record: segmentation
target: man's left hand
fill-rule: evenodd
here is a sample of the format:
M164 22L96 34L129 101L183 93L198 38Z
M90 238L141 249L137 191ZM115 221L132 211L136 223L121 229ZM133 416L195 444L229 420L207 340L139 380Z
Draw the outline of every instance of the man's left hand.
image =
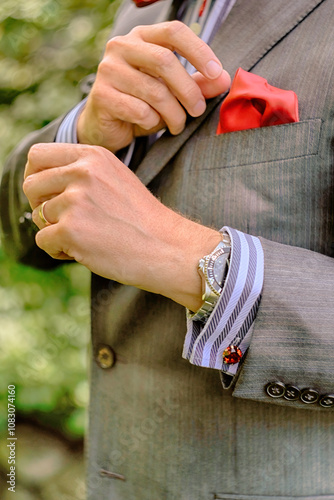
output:
M201 284L197 269L198 260L216 246L220 240L219 233L185 218L163 205L122 162L106 149L96 146L51 143L34 145L29 152L23 188L33 210L33 219L40 230L36 236L36 244L54 258L75 260L99 275L169 297L192 310L198 309L201 304ZM50 224L45 224L38 213L44 201L44 216Z

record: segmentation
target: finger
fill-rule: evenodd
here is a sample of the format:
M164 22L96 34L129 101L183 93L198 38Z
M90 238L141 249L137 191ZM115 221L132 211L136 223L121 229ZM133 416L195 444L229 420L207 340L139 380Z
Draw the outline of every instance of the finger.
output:
M231 80L230 75L224 69L220 76L216 79L210 80L204 77L201 73L197 72L192 75L192 77L196 82L201 90L204 97L208 99L219 95L220 94L224 93L229 89L231 84Z
M214 79L218 77L222 71L222 64L209 46L204 42L187 26L183 23L178 21L173 21L158 24L151 26L142 26L135 28L138 32L144 41L152 44L156 44L168 48L173 52L176 52L187 59L197 70L209 79Z
M35 238L37 246L49 254L52 258L60 260L75 260L73 256L69 255L65 249L62 244L58 243L60 241L59 234L59 229L57 224L45 227L37 233Z
M82 152L82 148L86 146L76 144L54 143L40 143L32 146L29 151L28 155L28 159L25 170L24 178L34 173L47 169L70 164L76 161L80 156Z
M144 129L150 130L158 126L161 121L160 115L145 101L127 93L112 87L108 84L100 84L93 90L92 98L98 100L102 98L106 103L111 102L112 106L105 106L104 110L102 110L100 119L105 123L108 123L108 128L112 129L112 121L119 120L123 122L138 125ZM117 122L117 127L120 127Z
M166 109L170 100L166 102L167 89L169 95L175 97L187 111L191 116L199 116L205 111L206 105L205 100L200 89L196 83L187 72L174 53L169 49L158 45L142 42L138 39L134 40L129 44L129 41L119 36L113 43L113 48L110 42L109 49L110 53L113 49L117 54L121 53L127 64L132 67L133 75L128 81L128 85L134 88L128 92L134 92L145 99L148 94L153 101L155 106L159 102L160 108L164 104ZM104 64L110 64L110 68L119 67L119 59L110 57L105 59ZM154 84L148 75L157 81ZM119 78L122 78L122 72L118 72ZM162 81L166 85L164 90ZM175 110L176 105L172 106ZM122 69L126 66L123 64Z
M78 174L80 170L74 169L71 165L66 167L56 167L52 169L45 170L29 175L24 181L23 186L23 190L28 199L33 210L46 200L50 199L63 192L70 183Z
M56 217L51 205L52 200L47 200L41 204L36 207L32 212L32 220L40 230L57 222L58 222L58 217Z
M140 126L145 129L150 130L162 124L162 127L167 126L172 134L180 133L184 128L186 120L186 113L180 103L164 82L147 74L137 70L127 64L123 64L122 71L118 71L113 77L113 85L116 90L122 94L118 96L111 96L112 102L117 102L116 107L113 107L113 114L117 114L118 118ZM126 107L122 101L126 100L127 94L130 98ZM201 111L205 109L205 104L203 99L203 105ZM150 107L143 106L142 102L146 103Z

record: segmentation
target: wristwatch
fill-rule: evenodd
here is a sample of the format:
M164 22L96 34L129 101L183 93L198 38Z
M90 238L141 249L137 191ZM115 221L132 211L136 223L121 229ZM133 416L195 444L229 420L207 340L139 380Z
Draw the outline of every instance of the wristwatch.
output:
M221 232L222 240L211 253L205 256L199 260L198 268L198 272L202 280L202 299L204 302L200 309L194 313L189 312L188 317L195 321L205 321L211 313L215 306L222 292L228 269L231 250L231 241L229 236L226 232L222 233Z

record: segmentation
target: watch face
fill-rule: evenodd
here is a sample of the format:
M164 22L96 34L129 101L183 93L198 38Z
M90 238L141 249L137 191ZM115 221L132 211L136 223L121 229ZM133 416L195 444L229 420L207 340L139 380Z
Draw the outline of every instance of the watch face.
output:
M207 273L208 281L214 291L220 294L223 281L225 276L228 256L229 256L229 253L224 253L224 249L219 249L210 259L207 266Z
M222 284L225 273L226 263L226 254L222 254L215 260L213 269L214 273L214 277L219 286L223 285Z

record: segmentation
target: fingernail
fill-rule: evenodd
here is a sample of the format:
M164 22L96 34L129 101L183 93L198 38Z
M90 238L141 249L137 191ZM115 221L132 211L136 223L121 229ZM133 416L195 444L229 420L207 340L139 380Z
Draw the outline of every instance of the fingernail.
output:
M204 112L206 108L206 104L205 100L200 99L194 107L193 110L193 116L199 116Z
M211 78L218 78L218 77L221 73L223 68L222 67L217 61L213 60L212 60L207 63L206 68L207 75Z

